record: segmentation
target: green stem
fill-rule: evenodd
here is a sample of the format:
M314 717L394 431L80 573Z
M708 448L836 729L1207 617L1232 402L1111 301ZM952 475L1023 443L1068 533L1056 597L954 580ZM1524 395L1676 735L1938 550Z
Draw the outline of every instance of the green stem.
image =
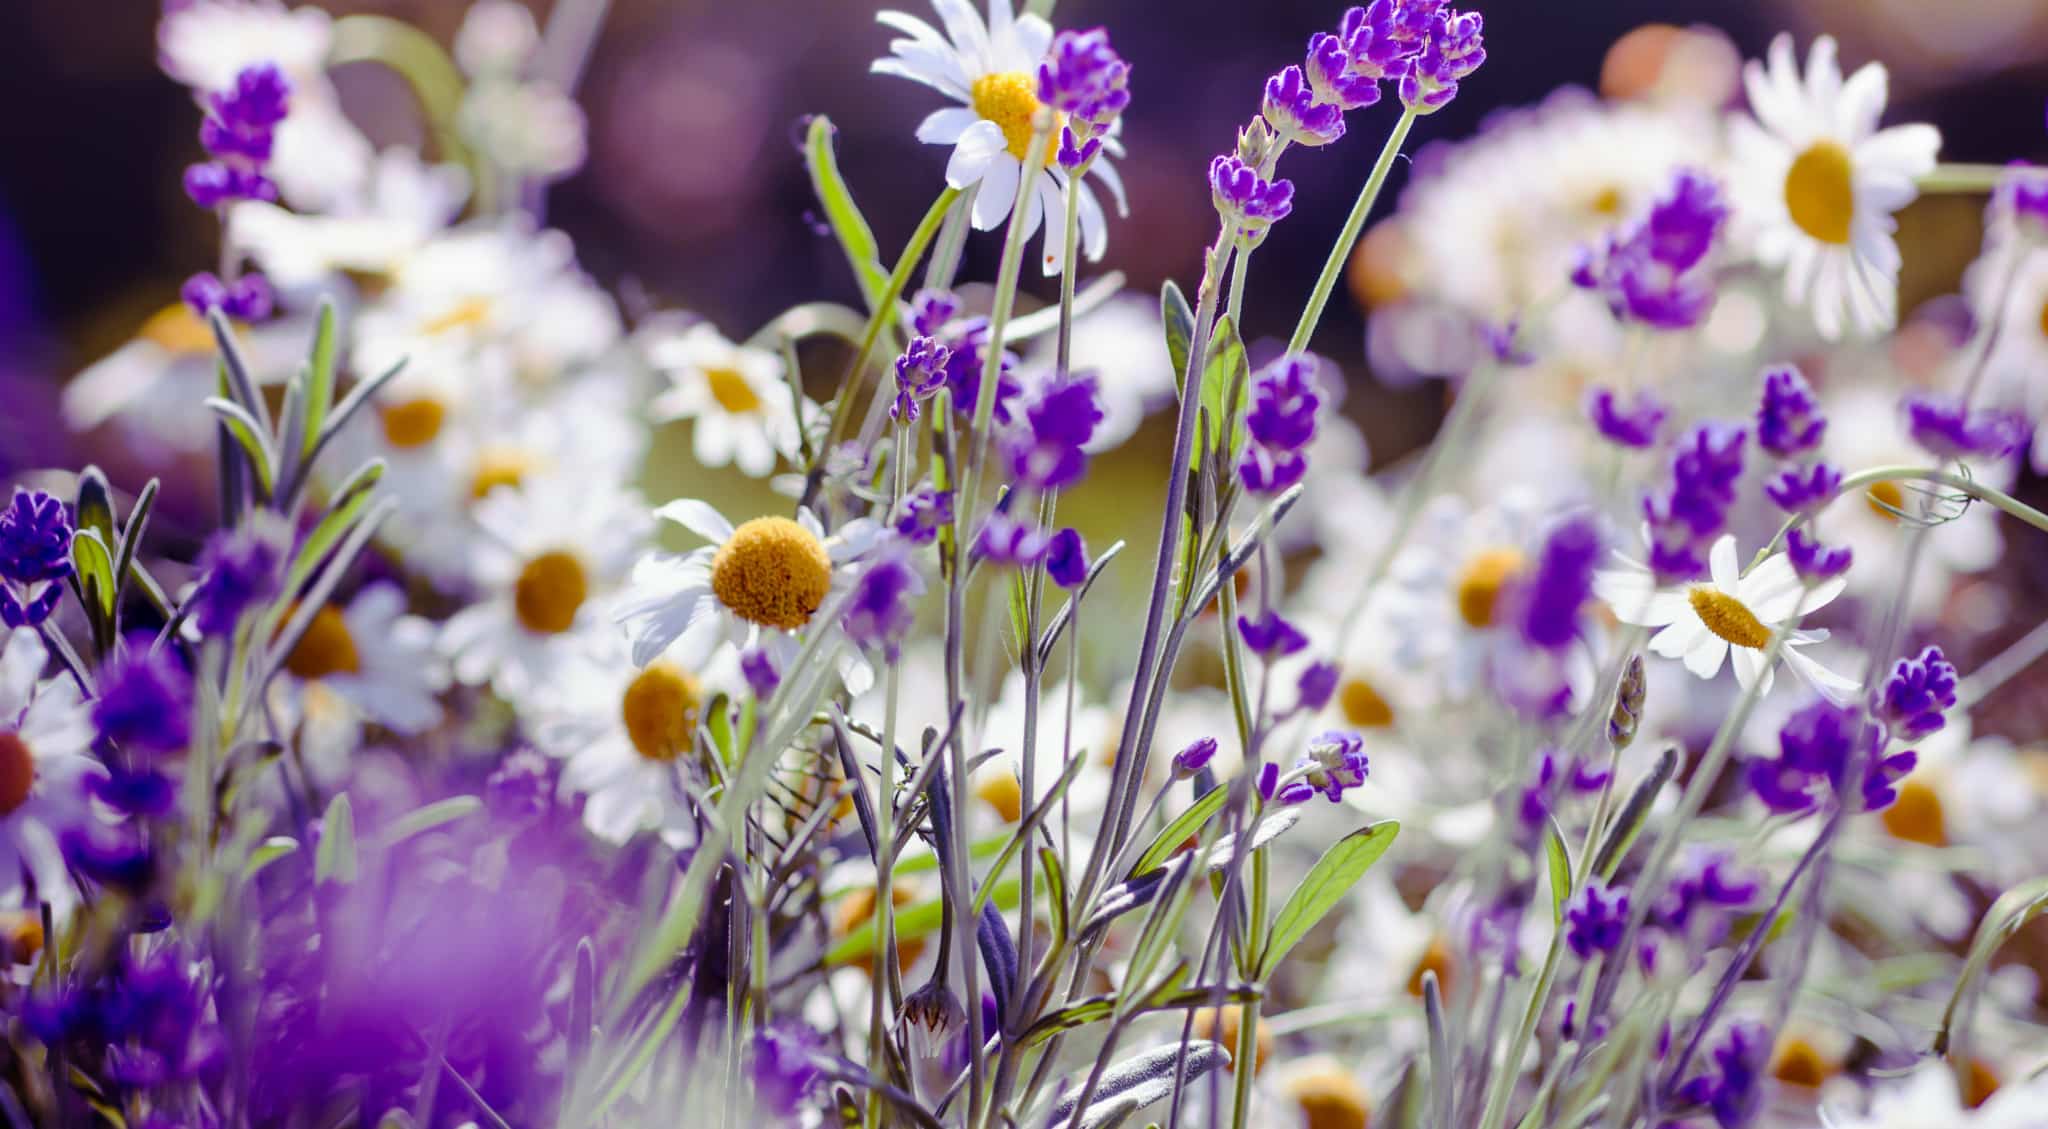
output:
M1919 191L1929 194L1971 194L1988 193L1995 189L2008 173L2006 166L1991 164L1942 163L1918 181Z
M1393 163L1418 115L1413 108L1405 110L1388 136L1370 174L1340 232L1287 346L1288 354L1299 353L1306 349L1337 281L1391 170Z
M2048 515L1980 481L1937 468L1902 465L1875 467L1845 477L1836 489L1812 512L1816 514L1846 496L1880 482L1920 480L1948 487L1990 504L2018 520L2044 532L2048 532ZM1778 550L1793 526L1803 520L1802 514L1788 517L1755 558L1760 561Z
M1004 341L1019 282L1026 215L1038 169L1042 169L1051 138L1051 112L1043 110L1034 122L1034 132L1026 151L1001 257L992 307L989 316L989 333L977 394L970 440L974 457L963 461L960 492L956 495L956 525L971 532L971 518L986 456L1001 368Z

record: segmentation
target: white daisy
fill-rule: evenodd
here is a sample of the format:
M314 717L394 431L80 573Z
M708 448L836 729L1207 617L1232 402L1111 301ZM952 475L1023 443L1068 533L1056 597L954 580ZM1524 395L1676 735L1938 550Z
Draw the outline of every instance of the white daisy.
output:
M833 594L853 582L843 566L857 559L871 546L875 528L863 519L851 522L829 539L813 514L802 510L796 520L774 516L756 517L736 527L708 503L690 499L671 502L655 511L655 516L677 523L711 544L683 555L657 553L640 560L615 611L628 632L633 664L642 667L666 655L686 669L702 669L723 642L739 649L762 647L785 676L800 650L799 636ZM858 696L872 686L873 672L856 646L833 646L837 668L850 693ZM828 627L843 636L841 626Z
M708 467L735 465L749 477L764 477L773 471L779 456L794 456L800 446L799 429L783 359L773 351L731 342L709 323L699 322L678 333L664 333L645 342L647 362L669 383L650 403L650 415L657 421L693 420L693 451L698 462ZM815 408L805 399L806 416L814 415Z
M615 629L604 612L604 601L646 546L653 527L637 494L607 482L586 482L570 476L545 476L517 488L496 490L476 506L476 518L481 534L472 545L481 598L446 621L439 641L458 679L469 684L489 683L500 696L518 705L561 692L571 679L614 655Z
M468 173L455 164L427 165L412 148L393 147L379 154L360 191L320 214L303 214L263 201L242 201L231 208L228 221L227 242L254 260L275 285L288 288L321 285L341 271L382 276L390 274L456 218L469 194Z
M1762 694L1769 691L1773 672L1764 666L1764 651L1776 626L1825 606L1842 592L1846 579L1838 577L1808 589L1784 553L1776 553L1745 573L1740 572L1734 535L1724 535L1711 547L1709 579L1660 589L1647 567L1618 556L1623 567L1596 573L1595 590L1623 623L1662 628L1650 639L1649 650L1663 657L1683 660L1686 669L1701 679L1713 679L1730 655L1738 682L1746 689L1762 681ZM1856 683L1828 670L1798 649L1827 639L1827 631L1801 629L1788 633L1780 653L1795 673L1825 695L1839 702L1858 688Z
M945 28L944 34L922 20L897 10L878 13L877 21L909 37L891 41L891 57L874 61L871 72L908 78L938 91L963 104L934 111L917 128L920 142L954 147L946 172L947 183L960 191L978 186L971 217L975 229L994 230L1008 218L1016 198L1033 131L1032 120L1041 105L1036 96L1038 67L1053 38L1052 26L1035 14L1015 15L1010 0L990 0L986 23L968 0L932 0ZM1038 172L1026 197L1025 238L1046 222L1043 273L1055 275L1063 265L1064 196L1069 174L1051 161L1057 140L1048 148L1047 167ZM1078 190L1081 245L1090 261L1099 259L1106 249L1107 225L1102 206L1085 179ZM1106 155L1088 168L1114 197L1120 216L1128 212L1123 186ZM1107 155L1122 155L1113 130L1102 146Z
M1952 1072L1945 1062L1929 1062L1915 1069L1906 1079L1875 1092L1869 1110L1859 1116L1822 1108L1819 1122L1827 1129L1966 1129L2023 1129L2041 1124L2040 1111L2048 1101L2048 1074L2000 1088L1975 1110L1964 1107Z
M0 638L0 900L12 904L24 888L24 876L33 878L41 899L65 901L68 881L59 839L63 832L92 818L85 780L101 770L88 752L96 736L89 708L68 676L38 683L49 653L34 629L21 627Z
M1845 81L1837 62L1835 41L1825 35L1813 42L1802 77L1790 35L1779 35L1769 47L1768 66L1752 60L1745 69L1745 84L1754 120L1744 117L1733 121L1738 218L1763 264L1785 268L1785 296L1789 304L1809 307L1822 337L1839 339L1848 321L1866 335L1888 330L1897 322L1899 257L1893 215L1917 196L1917 180L1934 169L1941 136L1932 126L1917 124L1877 129L1887 99L1888 77L1882 64L1868 63Z
M1963 290L1980 325L1999 323L1995 343L1985 360L1986 372L1997 397L2036 422L2030 463L2037 472L2048 473L2048 424L2048 417L2048 329L2048 245L2015 232L2011 220L1994 215L1983 254L1964 275Z
M302 688L328 691L352 706L360 718L404 734L418 734L439 723L443 713L436 694L447 685L446 671L434 650L435 628L427 619L406 613L406 596L395 583L375 583L364 588L345 606L322 606L286 660L285 669Z

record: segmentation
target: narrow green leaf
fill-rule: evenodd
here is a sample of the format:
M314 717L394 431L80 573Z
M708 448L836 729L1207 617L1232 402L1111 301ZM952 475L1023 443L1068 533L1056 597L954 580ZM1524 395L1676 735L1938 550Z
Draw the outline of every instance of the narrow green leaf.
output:
M315 858L315 877L318 882L336 881L344 884L354 882L358 872L354 822L348 794L344 792L336 795L327 809L322 822L322 831Z
M145 485L133 506L119 538L113 571L114 599L115 611L119 609L121 593L125 590L142 539L146 532L148 521L160 488L160 480L152 477Z
M75 502L76 521L75 528L95 530L100 536L104 545L111 546L116 543L116 529L109 482L103 472L95 465L89 465L79 474L77 496Z
M1190 838L1198 833L1221 809L1227 799L1227 789L1219 786L1209 790L1163 828L1151 841L1126 874L1126 879L1151 870L1162 864Z
M1342 838L1320 858L1289 897L1273 921L1269 941L1259 964L1261 979L1270 976L1287 954L1349 891L1391 846L1400 829L1397 821L1387 820L1363 828Z
M272 836L253 849L242 870L242 879L246 881L274 862L295 852L299 847L298 840L283 836Z
M98 529L81 525L73 534L71 555L81 591L93 614L103 621L110 622L114 603L113 560Z
M266 494L274 488L275 455L265 428L242 407L234 402L220 397L209 397L204 402L206 407L221 416L226 427L244 453L248 464L255 471L256 477Z
M1170 278L1161 287L1161 314L1167 347L1177 385L1184 383L1190 344L1195 324L1194 314L1183 293Z
M1038 854L1041 864L1048 902L1052 912L1054 935L1056 939L1063 940L1068 936L1070 925L1068 918L1066 885L1064 872L1057 853L1047 846L1039 849Z
M372 488L381 477L383 464L379 461L366 465L336 496L333 503L302 544L288 571L286 591L295 594L319 565L329 550L345 537L372 501Z
M898 909L893 916L897 942L929 935L938 929L942 921L943 907L941 899L934 899ZM828 966L871 959L877 939L875 918L871 917L829 946L825 959ZM1008 878L997 883L993 899L1000 908L1013 909L1018 904L1020 885L1016 878Z
M2048 876L2013 887L2000 896L1985 913L1972 940L1968 955L1947 1005L1933 1047L1935 1054L1947 1055L1960 1025L1958 1016L1967 1015L1969 1003L1974 1002L1974 989L1999 949L2031 921L2048 910Z
M1554 925L1562 925L1565 905L1572 893L1572 868L1568 848L1554 818L1549 820L1544 843L1547 869L1550 883Z
M855 203L836 162L833 140L836 129L827 117L819 115L812 118L807 132L805 159L814 190L824 211L827 222L848 260L868 308L871 312L886 291L889 275L880 265L878 247L871 228Z
M336 316L332 299L323 299L318 314L313 345L306 374L303 447L300 455L308 458L332 408L336 376Z
M1239 409L1249 381L1247 354L1234 324L1226 314L1217 319L1205 361L1200 403L1213 425L1210 435L1210 449L1222 451L1228 459L1242 445L1243 425Z
M359 381L332 411L323 429L317 433L311 450L302 464L301 482L309 479L314 465L325 448L346 427L349 422L379 391L402 371L406 362L403 358L369 380Z
M394 820L379 832L377 840L388 847L476 813L483 808L482 800L473 795L459 795L424 805Z

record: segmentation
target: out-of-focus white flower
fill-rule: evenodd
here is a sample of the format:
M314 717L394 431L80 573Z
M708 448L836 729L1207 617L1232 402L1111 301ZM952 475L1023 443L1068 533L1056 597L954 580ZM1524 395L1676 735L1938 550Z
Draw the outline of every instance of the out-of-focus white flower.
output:
M389 275L457 217L470 189L467 172L455 164L426 165L414 150L396 146L379 154L360 195L338 200L324 213L302 214L262 201L241 201L229 211L228 243L254 260L276 286L292 288L321 284L340 272Z
M693 424L693 454L707 468L734 465L750 477L764 477L774 470L778 457L795 457L800 447L799 424L782 358L770 350L730 342L710 324L700 322L678 332L661 334L646 341L644 351L649 364L668 381L648 407L655 421L692 420ZM815 416L816 408L805 399L806 416Z

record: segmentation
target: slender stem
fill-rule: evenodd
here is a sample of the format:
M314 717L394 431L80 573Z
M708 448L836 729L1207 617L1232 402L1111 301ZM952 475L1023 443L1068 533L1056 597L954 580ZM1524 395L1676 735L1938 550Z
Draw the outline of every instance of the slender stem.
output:
M1369 214L1383 188L1393 164L1418 116L1415 109L1406 109L1388 136L1368 178L1355 202L1315 284L1307 304L1288 343L1287 353L1300 353L1307 348L1330 296L1363 229Z
M1921 192L1931 194L1944 193L1967 194L1987 193L1995 189L2008 173L2006 166L1989 164L1941 163L1930 173L1918 179L1918 187Z
M1967 710L2007 683L2048 652L2048 620L2044 620L2025 635L1966 677L1958 690L1958 708Z
M989 332L969 439L974 457L963 461L960 492L956 496L956 518L964 529L974 529L972 518L986 458L1001 370L1005 337L1019 283L1029 201L1051 140L1049 112L1041 112L1026 152L1000 261L992 308L989 317Z
M1934 467L1889 465L1869 469L1844 477L1838 488L1810 512L1815 514L1845 497L1879 482L1918 480L1945 486L1987 503L2032 527L2048 533L2048 515L1983 482ZM1785 520L1772 538L1760 551L1757 559L1761 560L1778 550L1792 527L1804 519L1804 515L1794 515Z

